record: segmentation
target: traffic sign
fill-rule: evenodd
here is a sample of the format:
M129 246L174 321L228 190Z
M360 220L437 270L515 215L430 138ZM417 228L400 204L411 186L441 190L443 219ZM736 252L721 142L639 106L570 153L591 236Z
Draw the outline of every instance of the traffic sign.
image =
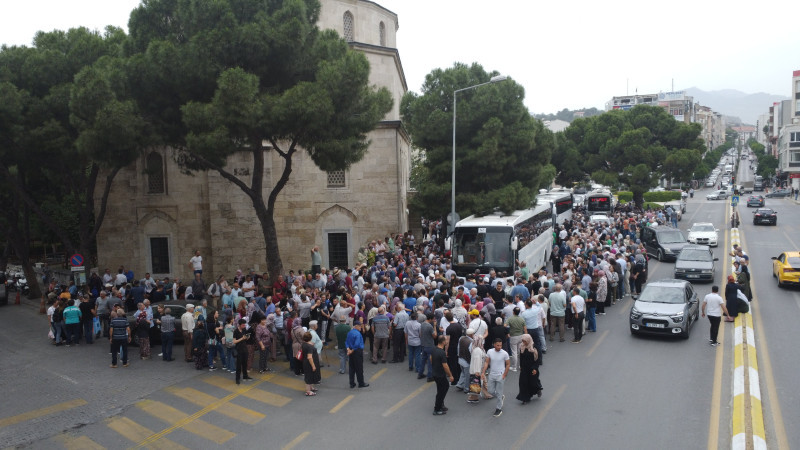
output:
M735 195L731 197L731 206L737 206L739 201L739 196L737 195Z
M73 254L70 258L70 264L74 267L82 266L84 261L84 259L82 255L78 254Z
M71 266L71 271L74 272L80 272L85 271L85 267L83 266L73 266L72 268Z

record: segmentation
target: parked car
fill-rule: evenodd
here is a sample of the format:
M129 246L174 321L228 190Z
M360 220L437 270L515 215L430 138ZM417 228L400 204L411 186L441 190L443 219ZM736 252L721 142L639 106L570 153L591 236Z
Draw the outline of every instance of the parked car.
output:
M765 199L763 196L759 195L750 195L752 196L748 197L747 203L747 207L763 207L765 204Z
M648 333L666 335L679 335L684 338L689 338L691 327L699 318L699 304L698 297L691 283L685 280L667 279L649 282L631 308L629 318L629 327L631 334Z
M678 229L666 226L652 226L642 228L641 233L641 240L649 255L654 255L659 261L670 260L675 260L681 251L688 243L682 232Z
M791 190L787 189L779 189L772 192L767 193L765 196L767 198L783 198L790 197L791 195Z
M594 214L589 217L589 222L594 224L595 223L602 223L606 225L610 225L611 224L611 220L607 215L603 214Z
M688 231L687 241L693 244L707 245L716 247L718 244L718 231L712 223L704 222L706 223L694 223Z
M677 212L678 221L682 219L682 214L686 212L686 201L683 199L677 200L669 201L664 203L665 208L670 207Z
M690 245L683 248L675 263L674 276L677 279L685 279L689 281L708 281L713 282L715 274L715 263L719 259L714 257L709 247L701 245Z
M706 195L707 200L727 199L730 194L727 190L716 190Z
M773 225L777 225L777 212L769 208L760 208L754 211L753 224L756 225L765 223Z
M791 252L783 252L777 257L772 257L773 263L773 268L772 273L773 277L777 278L779 287L783 287L788 284L800 285L800 252L795 251Z

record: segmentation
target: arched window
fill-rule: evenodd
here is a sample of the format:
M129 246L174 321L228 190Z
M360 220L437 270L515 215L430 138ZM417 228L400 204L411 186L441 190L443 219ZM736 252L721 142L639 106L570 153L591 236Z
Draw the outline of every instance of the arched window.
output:
M379 38L380 46L386 46L386 28L384 22L381 21L379 25Z
M346 11L344 14L343 19L344 39L349 42L354 41L354 17L350 11Z
M152 152L147 156L146 163L146 171L148 183L148 194L163 194L165 191L165 181L163 160L160 154L156 152Z

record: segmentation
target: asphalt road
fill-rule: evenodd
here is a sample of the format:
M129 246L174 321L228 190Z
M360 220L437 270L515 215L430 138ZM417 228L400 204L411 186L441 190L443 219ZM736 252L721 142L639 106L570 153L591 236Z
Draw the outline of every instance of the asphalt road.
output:
M331 351L318 397L304 398L302 380L289 373L285 363L274 366L278 371L237 387L231 374L195 370L185 362L142 361L134 357L130 368L109 369L108 347L104 344L66 348L47 345L45 318L32 306L11 306L0 309L5 325L0 331L0 387L6 396L0 404L0 448L20 445L35 448L128 448L132 447L203 448L402 448L432 446L439 448L656 448L729 448L731 431L732 326L723 327L722 346L714 348L707 345L708 321L703 319L694 325L689 340L630 336L627 323L631 301L629 297L598 317L598 333L589 333L580 344L550 342L542 369L543 397L523 406L516 401L517 375L511 372L504 388L507 397L503 417L493 418L494 401L466 404L463 394L451 389L445 403L450 409L446 416L431 416L435 386L416 379L405 364L365 365L370 388L350 390L345 375L335 374L336 356ZM743 219L743 241L751 259L757 296L756 327L763 330L766 349L758 355L770 357L772 381L763 370L762 383L769 443L774 446L784 432L787 442L800 442L799 430L777 431L770 408L779 403L783 417L800 416L792 381L799 349L788 339L779 339L793 327L800 301L800 290L778 290L769 274L769 257L800 242L794 203L788 200L767 200L780 211L778 228L754 228ZM727 201L705 201L706 190L698 190L679 226L684 232L694 222L712 221L720 228L723 241L714 253L720 257L715 283L722 284L723 272L730 270L727 253ZM651 261L649 279L672 278L673 263ZM711 284L698 284L700 298L710 291ZM773 299L783 299L785 305L777 308ZM775 396L767 387L773 382Z

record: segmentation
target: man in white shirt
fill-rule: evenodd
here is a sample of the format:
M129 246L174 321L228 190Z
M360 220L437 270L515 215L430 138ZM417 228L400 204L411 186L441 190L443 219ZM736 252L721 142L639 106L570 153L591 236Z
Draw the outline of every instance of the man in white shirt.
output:
M719 327L721 320L721 315L724 311L725 316L729 318L730 317L727 310L724 299L718 294L719 290L718 286L712 286L712 292L705 296L702 305L702 316L706 317L707 314L711 326L709 342L711 346L718 346L717 338Z
M502 410L505 397L503 393L504 387L504 383L510 367L510 358L507 352L502 348L503 342L501 338L496 338L493 343L493 348L489 350L481 373L486 373L487 369L489 370L487 388L488 392L495 397L497 406L493 416L498 417L502 414Z
M189 264L192 269L194 274L200 273L201 274L203 273L202 262L202 257L199 250L196 250L195 255L190 259Z
M195 326L194 309L194 305L190 303L186 305L186 312L181 317L182 333L184 337L184 348L185 360L188 362L192 362L192 347L191 343L192 339L192 333Z
M571 309L574 318L573 322L574 338L573 343L580 343L584 332L585 301L580 294L580 287L574 287L572 291L573 295L570 301L571 305Z

